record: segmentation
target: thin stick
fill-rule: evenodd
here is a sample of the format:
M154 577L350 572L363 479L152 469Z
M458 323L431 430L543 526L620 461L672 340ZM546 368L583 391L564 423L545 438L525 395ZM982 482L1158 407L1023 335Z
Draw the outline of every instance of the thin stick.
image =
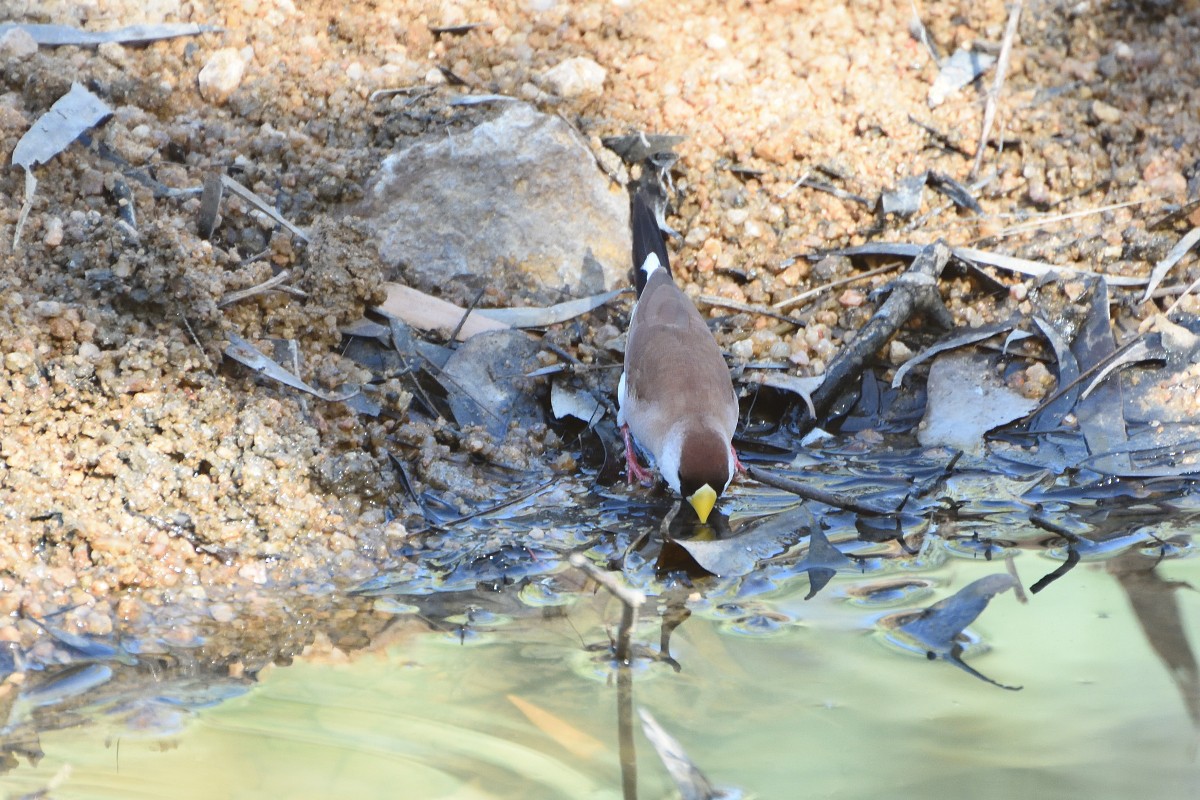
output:
M1156 197L1136 200L1126 201L1088 209L1036 218L1004 229L987 237L988 240L1002 239L1008 236L1039 229L1052 224L1146 203L1162 198L1157 196Z
M579 553L573 553L569 559L569 563L582 571L606 589L623 604L623 611L615 654L619 664L627 668L632 662L632 632L636 626L638 609L646 602L645 593L622 584L610 573L598 568Z
M800 319L775 312L766 307L747 304L713 295L702 294L698 298L701 302L714 307L728 308L734 310L768 317L781 321L799 328L805 327L807 323Z
M799 497L868 516L895 516L896 511L871 507L820 489L804 485L752 466L746 466L747 475L760 483L795 494Z
M581 554L573 553L569 559L570 564L581 570L604 587L608 591L625 605L636 609L645 604L647 598L643 592L624 585L617 580L612 573L602 570Z
M282 271L263 282L255 286L246 289L228 293L218 301L218 307L224 307L256 295L264 293L275 288L290 277L290 273L287 269Z
M988 94L985 106L985 110L979 143L969 177L973 178L980 168L991 130L995 119L999 97L1004 83L1009 64L1013 42L1016 36L1023 0L1016 0L1011 9L997 65L995 78L992 89Z
M813 288L773 305L772 308L779 310L797 305L835 288L869 279L873 277L893 271L902 266L902 262L895 262L851 276L834 280L821 286Z
M1182 302L1183 300L1200 286L1200 278L1185 287L1178 297L1164 313L1165 316L1170 316ZM1178 287L1164 287L1153 292L1151 297L1158 297L1161 292L1164 297L1168 293L1172 293L1178 291Z

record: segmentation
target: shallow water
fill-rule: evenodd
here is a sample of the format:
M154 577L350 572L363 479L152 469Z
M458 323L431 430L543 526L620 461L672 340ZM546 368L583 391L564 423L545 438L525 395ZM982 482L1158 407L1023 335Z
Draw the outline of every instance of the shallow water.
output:
M543 529L530 559L505 543L504 531L527 534L565 506L562 495L536 497L504 518L450 533L462 543L490 538L487 558L466 549L440 573L413 569L372 584L375 614L390 621L363 650L316 649L318 654L259 672L256 681L144 674L137 690L115 688L122 666L92 664L21 698L11 720L70 699L79 724L39 734L43 757L34 766L23 760L0 778L6 797L17 797L62 780L51 796L66 798L297 798L337 796L427 798L622 798L618 680L610 646L622 614L619 602L584 582L555 546L569 540L601 563L624 553L624 579L652 595L633 636L644 656L634 662L631 708L648 708L715 784L743 797L1195 798L1200 795L1200 679L1192 649L1200 638L1200 573L1196 501L1188 496L1152 507L1098 502L1022 477L997 482L964 472L947 489L965 501L952 523L918 517L906 551L892 544L863 542L846 515L823 516L829 542L853 556L811 600L811 577L795 563L810 542L739 579L661 577L629 543L639 528L656 534L661 508L605 500L573 509L572 534ZM1027 588L1063 565L1068 543L1030 524L1028 506L1015 500L1033 494L1061 525L1094 535L1075 544L1079 565L1022 602L1012 588L996 594L966 630L964 663L1009 691L926 653L896 629L908 617L985 576L1007 576L1006 553ZM628 728L636 747L636 768L627 758L623 772L642 798L675 797L668 775L639 729ZM735 532L796 504L782 495L743 487L730 504ZM663 610L675 622L666 659L661 652Z

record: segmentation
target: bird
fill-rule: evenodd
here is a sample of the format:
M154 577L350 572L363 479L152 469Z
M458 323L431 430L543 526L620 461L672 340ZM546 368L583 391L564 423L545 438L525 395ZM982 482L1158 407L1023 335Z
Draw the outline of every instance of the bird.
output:
M637 297L630 318L622 373L618 385L618 423L624 439L628 483L652 481L652 472L639 465L635 448L646 454L670 488L687 500L702 523L707 523L709 515L741 466L731 443L740 413L730 374L717 342L695 306L674 281L653 198L640 186L631 198L632 253Z

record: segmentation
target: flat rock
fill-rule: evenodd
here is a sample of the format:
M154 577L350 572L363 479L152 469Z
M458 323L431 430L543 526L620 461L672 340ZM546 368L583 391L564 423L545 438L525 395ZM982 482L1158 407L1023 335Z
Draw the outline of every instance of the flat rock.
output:
M503 439L510 424L515 421L525 429L543 418L539 399L533 388L533 381L523 376L537 366L538 344L526 333L512 329L484 333L474 336L453 352L442 369L439 378L447 392L447 398L458 425L481 425L496 439Z
M495 285L531 302L557 302L566 296L598 293L627 283L630 240L627 195L602 174L584 141L562 120L515 101L506 104L498 114L469 130L414 144L387 157L372 182L367 223L376 236L381 260L389 272L387 278L439 294L453 281L476 289Z
M931 366L928 381L928 397L925 415L918 433L918 441L925 447L941 446L952 447L974 455L982 455L984 451L984 434L996 427L1011 422L1029 413L1038 405L1038 401L1025 397L1007 386L997 373L995 359L974 352L951 352L938 357Z

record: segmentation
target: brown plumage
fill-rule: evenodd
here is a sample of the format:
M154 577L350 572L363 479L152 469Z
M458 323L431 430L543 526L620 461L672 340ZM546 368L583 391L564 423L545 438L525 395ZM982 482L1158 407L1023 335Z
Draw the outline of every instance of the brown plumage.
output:
M703 520L707 518L712 503L702 511L693 498L707 484L716 498L726 489L738 464L730 446L738 417L738 407L728 369L717 344L692 301L673 283L660 231L648 201L639 193L633 199L634 259L640 293L631 318L621 384L619 423L626 426L641 449L650 455L667 483L691 502ZM631 479L645 475L627 451L627 462Z

